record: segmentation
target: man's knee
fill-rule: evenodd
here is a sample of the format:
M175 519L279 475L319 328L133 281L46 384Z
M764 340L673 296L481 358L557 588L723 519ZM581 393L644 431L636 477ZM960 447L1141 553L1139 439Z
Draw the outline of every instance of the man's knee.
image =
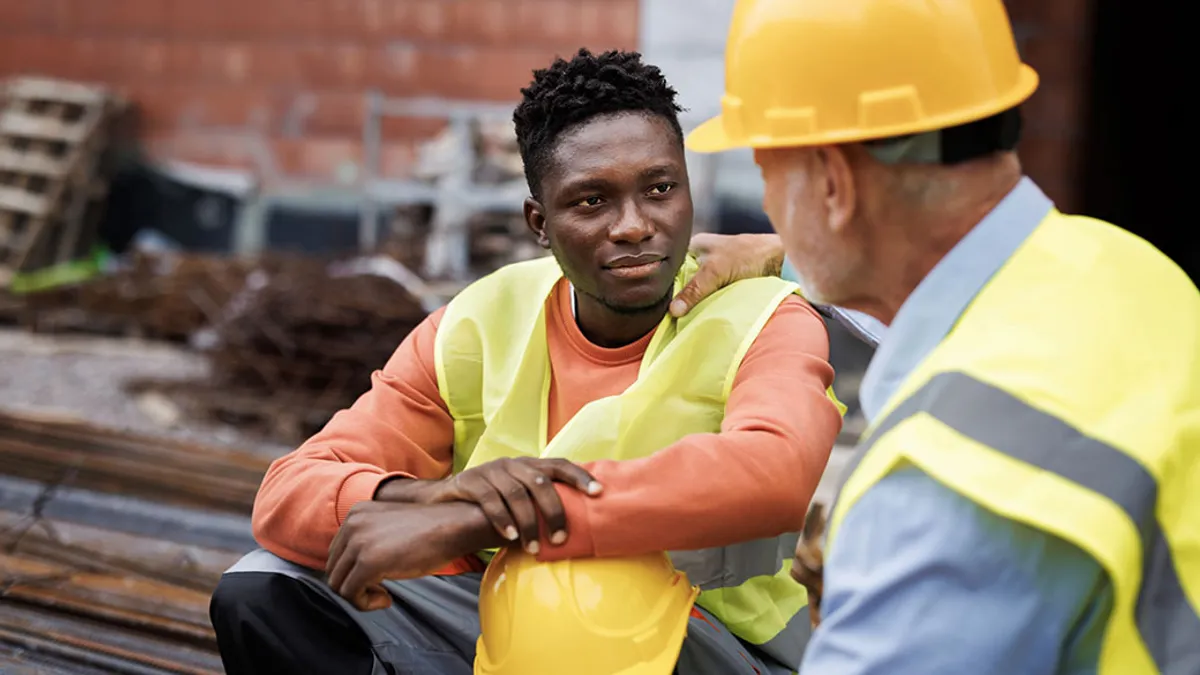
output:
M230 674L306 672L370 673L373 659L369 640L352 618L336 601L312 587L304 580L274 572L244 571L223 574L210 599L210 615L226 670Z
M210 602L210 615L215 627L219 630L226 625L248 616L256 616L268 620L286 605L293 605L294 602L279 602L300 591L299 582L280 574L263 572L224 573L213 593Z

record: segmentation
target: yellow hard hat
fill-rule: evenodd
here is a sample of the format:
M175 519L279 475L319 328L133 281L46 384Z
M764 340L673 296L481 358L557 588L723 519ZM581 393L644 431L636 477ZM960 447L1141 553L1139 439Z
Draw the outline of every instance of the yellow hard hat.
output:
M491 561L483 577L479 605L481 630L474 667L475 675L671 675L676 665L693 604L700 591L690 585L685 574L675 570L666 554L618 558L592 558L543 563L517 549L504 549Z
M726 46L725 90L721 114L696 128L686 139L689 150L715 152L741 147L768 148L844 143L906 135L966 124L1014 107L1032 95L1039 81L1035 71L1020 61L1008 16L1000 0L737 0Z

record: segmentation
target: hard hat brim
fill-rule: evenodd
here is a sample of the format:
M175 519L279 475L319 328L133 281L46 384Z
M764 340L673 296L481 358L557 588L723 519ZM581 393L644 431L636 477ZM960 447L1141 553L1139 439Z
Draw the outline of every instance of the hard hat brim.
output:
M685 145L687 149L700 153L716 153L749 146L747 143L735 143L725 131L722 115L718 115L703 122L689 133L685 139Z
M702 123L685 137L685 147L694 152L705 154L744 148L802 147L829 144L851 143L949 128L985 118L1021 104L1035 92L1039 84L1039 74L1026 64L1020 64L1015 83L1006 91L998 95L985 105L966 110L959 110L896 127L842 129L789 138L733 138L728 134L721 114Z

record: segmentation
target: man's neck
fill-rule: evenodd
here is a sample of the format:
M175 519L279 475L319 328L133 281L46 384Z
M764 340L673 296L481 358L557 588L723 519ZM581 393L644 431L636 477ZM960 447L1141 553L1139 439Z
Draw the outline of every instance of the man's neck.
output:
M882 242L871 268L876 272L866 285L875 290L842 305L866 313L889 325L910 295L939 262L1012 191L1021 178L1020 167L1014 157L991 169L1001 175L977 177L974 188L961 191L956 199L946 199L937 209L905 213L898 209L892 213L899 219L881 230L896 233L897 237Z
M617 312L594 298L577 292L572 285L570 288L573 315L582 334L592 343L605 348L615 348L630 344L642 338L656 328L666 314L670 299L670 295L653 308L633 313Z

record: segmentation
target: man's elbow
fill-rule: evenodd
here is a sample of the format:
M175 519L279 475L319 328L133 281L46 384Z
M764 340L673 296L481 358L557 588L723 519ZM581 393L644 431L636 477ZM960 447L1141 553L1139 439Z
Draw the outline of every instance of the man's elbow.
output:
M285 560L319 571L324 569L328 546L321 547L317 539L298 527L294 515L290 517L278 502L260 499L256 501L251 520L252 535L258 546Z
M778 505L781 519L785 520L786 531L796 531L802 528L811 503L822 478L827 469L837 434L836 429L827 434L816 434L806 439L794 438L789 440L790 450L796 456L793 468L787 475L788 479L776 478L772 481L774 488L772 498Z

